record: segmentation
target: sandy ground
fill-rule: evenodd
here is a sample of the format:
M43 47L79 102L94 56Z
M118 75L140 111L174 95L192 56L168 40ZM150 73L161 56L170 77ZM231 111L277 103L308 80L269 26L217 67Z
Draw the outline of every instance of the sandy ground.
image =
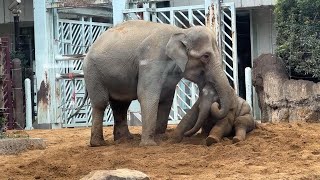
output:
M88 146L90 132L89 128L64 129L56 130L37 130L29 131L30 137L45 138L48 146L45 150L31 150L18 155L0 156L0 179L79 179L93 170L127 168L139 170L147 174L153 179L291 179L320 179L320 124L292 123L294 124L268 124L261 129L257 129L250 133L246 141L234 144L227 137L220 143L207 147L203 145L202 138L196 137L186 138L181 144L171 144L163 138L159 146L153 147L139 147L141 127L131 127L130 131L135 135L135 139L129 142L113 143L112 126L104 129L105 137L110 146L93 148Z

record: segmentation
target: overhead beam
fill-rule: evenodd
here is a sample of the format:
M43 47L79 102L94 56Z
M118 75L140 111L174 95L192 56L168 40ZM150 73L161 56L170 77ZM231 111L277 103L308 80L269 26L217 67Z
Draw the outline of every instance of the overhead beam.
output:
M112 18L113 17L113 13L107 10L105 9L107 8L65 8L61 9L58 9L58 13L74 14L87 16L102 17Z

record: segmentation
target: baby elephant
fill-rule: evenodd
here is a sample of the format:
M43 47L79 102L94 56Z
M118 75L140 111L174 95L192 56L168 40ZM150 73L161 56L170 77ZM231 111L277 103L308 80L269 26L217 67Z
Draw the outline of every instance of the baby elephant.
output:
M255 127L255 122L253 117L251 113L251 109L248 103L234 92L230 98L232 99L232 104L228 114L224 119L218 119L214 116L218 113L218 96L212 84L207 83L201 92L203 96L200 96L199 113L198 118L196 124L192 129L185 133L186 136L189 136L195 133L202 127L202 131L204 131L204 134L208 134L208 137L206 139L206 143L208 146L212 144L220 141L222 137L230 135L234 130L235 134L233 138L233 143L245 140L246 133L252 131Z

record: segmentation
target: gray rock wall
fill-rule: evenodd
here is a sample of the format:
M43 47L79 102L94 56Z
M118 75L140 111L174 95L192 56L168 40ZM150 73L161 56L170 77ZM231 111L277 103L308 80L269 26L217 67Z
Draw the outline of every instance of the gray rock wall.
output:
M283 121L288 122L297 121L316 122L320 122L320 83L314 83L310 81L302 80L290 80L285 67L281 59L275 57L275 55L269 54L262 54L254 61L253 68L253 85L255 86L259 100L259 106L262 112L262 122L274 122Z

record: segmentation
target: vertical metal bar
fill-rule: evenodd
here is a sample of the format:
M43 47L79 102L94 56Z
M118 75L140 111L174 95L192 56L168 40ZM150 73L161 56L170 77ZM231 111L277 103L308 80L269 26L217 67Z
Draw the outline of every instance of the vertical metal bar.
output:
M85 21L83 16L81 16L81 41L82 41L81 45L82 45L81 49L81 53L84 54L85 52Z
M178 119L178 108L177 95L177 91L176 89L175 94L173 101L173 106L172 104L173 108L173 121L177 121Z
M195 103L196 101L196 87L194 83L191 83L191 105L192 107Z
M124 0L116 0L115 2L114 0L112 4L113 8L113 24L114 26L118 24L123 22L124 20L124 16L123 11L126 7L126 2L128 1Z
M194 26L193 20L193 16L191 15L193 15L193 11L192 8L188 8L188 15L189 25L190 27Z
M20 25L19 20L19 14L15 14L17 15L14 15L14 26L15 42L15 51L19 51L20 47L20 28L19 23Z
M143 13L143 19L146 21L150 21L150 12L146 11L144 12ZM143 8L149 8L149 3L143 3Z
M175 25L174 14L174 12L171 8L170 11L170 23L171 25Z
M93 43L93 28L92 21L92 17L89 17L90 29L90 33L89 31L90 34L90 38L89 36L90 39L90 43L89 41L90 45Z
M230 4L230 8L232 19L231 23L232 31L232 38L233 56L232 54L233 60L233 72L234 84L234 88L237 94L239 94L239 90L238 73L238 63L237 46L237 41L236 24L236 17L235 4L233 3Z
M213 0L205 0L205 14L208 14L211 8L211 5Z
M153 22L157 22L157 12L152 12L152 20ZM156 3L154 2L149 2L151 3L151 7L153 10L156 9Z

